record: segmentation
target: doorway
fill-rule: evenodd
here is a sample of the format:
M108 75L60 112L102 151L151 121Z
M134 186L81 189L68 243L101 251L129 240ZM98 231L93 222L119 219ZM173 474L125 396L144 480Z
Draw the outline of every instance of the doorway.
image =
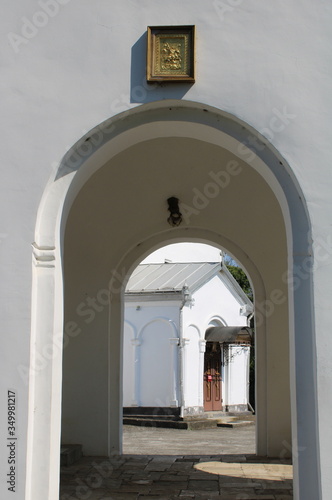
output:
M220 342L206 342L206 349L204 359L204 411L221 411L222 409L221 375L222 367L221 358L222 356Z

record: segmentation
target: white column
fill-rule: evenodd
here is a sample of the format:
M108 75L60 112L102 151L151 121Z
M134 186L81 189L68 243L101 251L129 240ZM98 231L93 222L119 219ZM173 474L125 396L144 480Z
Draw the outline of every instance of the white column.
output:
M132 406L139 406L139 390L140 378L139 380L140 374L140 352L141 340L136 338L131 340L131 344L133 345L134 349L134 385L132 397Z
M32 314L30 365L27 460L26 500L59 500L60 437L61 425L62 352L63 324L62 304L56 300L56 290L62 291L61 269L55 269L59 264L59 259L56 260L56 252L54 248L40 248L34 245L33 250Z
M170 402L171 406L176 407L178 406L178 395L177 397L178 389L178 352L179 338L169 338L173 354L171 357L172 362L171 363L170 369L172 384L171 390L172 398ZM182 374L179 375L182 377ZM181 385L181 380L180 383Z
M184 388L184 402L183 404L186 408L188 405L188 395L186 392L188 385L187 387L187 382L190 377L188 373L188 350L186 346L189 345L189 344L191 340L188 338L181 338L182 358L183 362L182 367L182 377Z
M203 387L204 381L203 376L204 378L204 356L206 348L206 341L204 340L199 340L199 392L199 406L203 407L204 405L204 391Z

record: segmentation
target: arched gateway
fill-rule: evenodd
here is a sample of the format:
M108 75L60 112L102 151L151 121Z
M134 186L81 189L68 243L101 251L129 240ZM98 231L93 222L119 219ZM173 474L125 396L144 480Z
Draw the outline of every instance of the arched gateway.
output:
M180 241L200 241L224 248L240 261L251 278L255 290L257 369L257 454L283 457L293 449L295 498L303 500L317 498L319 479L314 337L312 317L309 234L310 228L303 198L290 168L268 142L240 120L214 108L191 102L167 100L141 106L109 120L86 135L68 152L47 187L39 209L34 246L32 325L27 494L29 500L58 500L59 452L62 413L62 433L66 438L83 444L86 454L106 455L121 452L121 377L123 305L123 293L126 282L136 265L151 251L168 243ZM171 195L179 198L183 221L177 228L168 224L167 200ZM292 277L295 264L309 275L298 284ZM39 363L40 358L48 359L48 363ZM60 403L63 386L63 409ZM64 348L62 368L62 337Z

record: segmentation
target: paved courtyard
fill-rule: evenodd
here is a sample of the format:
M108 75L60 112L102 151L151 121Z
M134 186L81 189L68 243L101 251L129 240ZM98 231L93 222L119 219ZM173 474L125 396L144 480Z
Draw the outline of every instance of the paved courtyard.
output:
M207 500L292 500L292 467L290 461L282 458L270 460L254 456L254 425L234 429L222 428L193 431L170 429L124 426L124 456L111 458L99 457L84 457L74 465L61 468L61 500L155 500L173 499L192 500L196 499Z

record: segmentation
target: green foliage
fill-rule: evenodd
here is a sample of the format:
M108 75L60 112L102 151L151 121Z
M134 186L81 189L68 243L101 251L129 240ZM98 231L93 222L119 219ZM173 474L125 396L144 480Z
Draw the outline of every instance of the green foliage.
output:
M227 268L238 283L244 292L248 297L252 302L253 300L253 292L249 281L246 275L243 270L239 267L234 265L227 265Z

